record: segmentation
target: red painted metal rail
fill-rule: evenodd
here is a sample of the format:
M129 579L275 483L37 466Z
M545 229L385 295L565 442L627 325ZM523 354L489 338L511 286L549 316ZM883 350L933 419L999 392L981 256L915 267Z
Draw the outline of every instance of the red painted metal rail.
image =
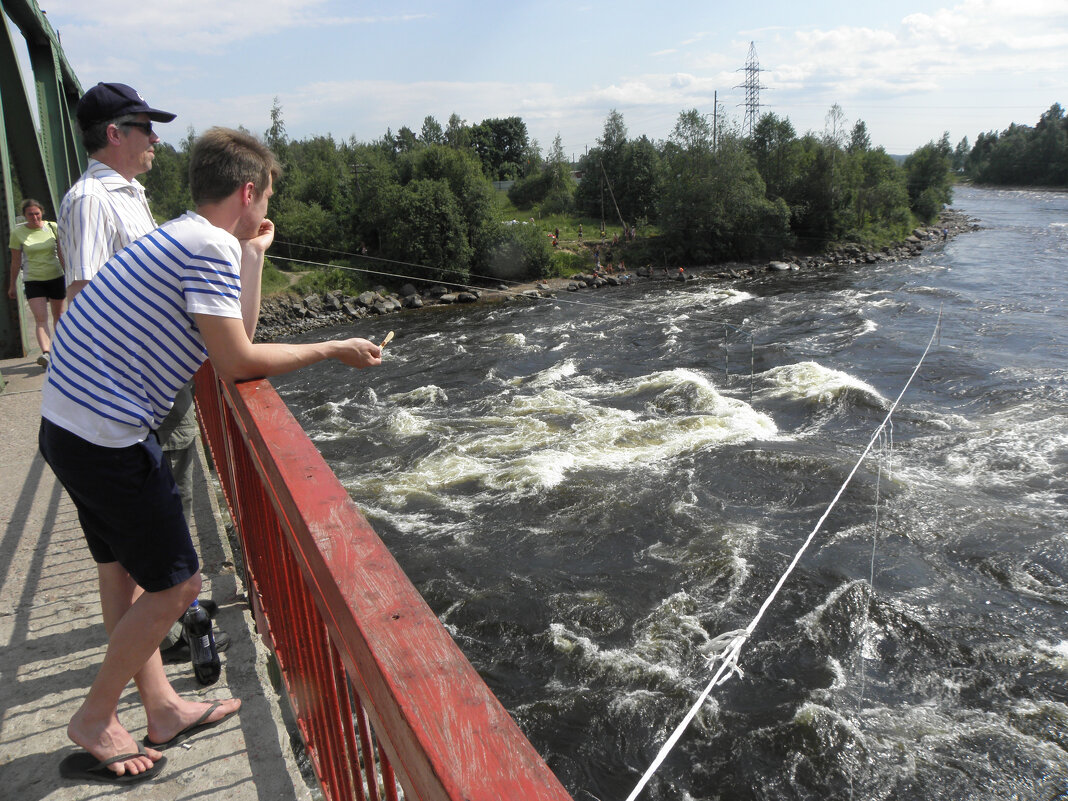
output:
M461 652L357 508L267 380L235 384L219 381L208 363L197 375L196 386L201 423L243 550L253 607L261 636L276 655L299 729L327 801L404 798L410 801L572 801L565 790Z

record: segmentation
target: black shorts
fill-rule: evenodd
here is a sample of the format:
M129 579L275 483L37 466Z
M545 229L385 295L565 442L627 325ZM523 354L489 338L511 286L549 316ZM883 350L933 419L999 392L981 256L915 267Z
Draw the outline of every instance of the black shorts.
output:
M90 552L97 563L118 562L145 591L156 592L168 589L189 579L199 571L199 563L183 513L181 500L168 464L154 434L137 444L121 448L110 448L91 443L46 419L42 419L39 436L39 446L42 454L74 502Z
M24 281L24 289L26 298L29 299L39 297L43 297L53 300L61 300L66 298L66 288L64 276L61 276L53 279L41 281Z

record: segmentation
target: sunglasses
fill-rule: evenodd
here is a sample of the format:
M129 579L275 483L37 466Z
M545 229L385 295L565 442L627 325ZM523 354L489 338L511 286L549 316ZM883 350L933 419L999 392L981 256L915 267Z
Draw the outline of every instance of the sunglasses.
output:
M151 137L154 133L151 122L135 121L129 121L120 123L122 127L132 127L140 129L145 135Z

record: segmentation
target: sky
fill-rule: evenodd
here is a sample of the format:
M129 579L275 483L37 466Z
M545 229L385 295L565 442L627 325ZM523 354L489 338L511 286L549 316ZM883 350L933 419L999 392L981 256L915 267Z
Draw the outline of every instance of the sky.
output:
M841 107L847 127L864 120L873 145L902 156L948 132L952 144L1017 123L1033 125L1055 101L1068 107L1068 2L1064 0L976 0L879 3L781 0L724 3L713 0L512 3L409 0L365 2L334 0L191 0L135 4L125 0L39 0L85 90L99 81L119 81L135 87L152 106L179 114L174 123L156 126L163 140L176 145L192 127L197 133L213 125L242 126L260 135L267 130L276 98L290 139L326 135L368 143L405 126L418 133L428 115L444 126L453 113L472 125L489 118L520 116L544 153L559 134L565 153L575 158L596 145L611 110L621 113L629 138L668 139L681 112L695 109L718 120L741 125L745 111L744 68L752 44L759 64L759 111L789 118L798 134L824 132L832 105Z

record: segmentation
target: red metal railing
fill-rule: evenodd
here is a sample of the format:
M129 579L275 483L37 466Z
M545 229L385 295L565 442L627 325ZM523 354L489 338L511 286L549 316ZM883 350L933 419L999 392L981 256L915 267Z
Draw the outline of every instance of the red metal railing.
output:
M396 799L400 790L408 801L571 801L570 797L461 652L357 508L267 380L235 384L218 381L209 363L197 374L196 389L202 429L242 545L253 608L261 636L276 655L301 735L327 801Z

